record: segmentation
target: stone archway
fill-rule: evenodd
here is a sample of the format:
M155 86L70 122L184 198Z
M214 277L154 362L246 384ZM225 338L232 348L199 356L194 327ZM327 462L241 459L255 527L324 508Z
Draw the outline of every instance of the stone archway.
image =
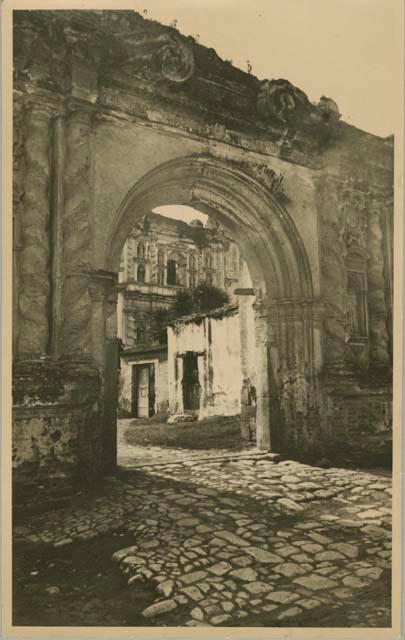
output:
M137 218L158 206L183 203L209 213L230 229L237 240L243 244L246 257L251 263L253 280L263 281L274 299L312 297L313 291L310 267L302 241L291 218L272 193L246 172L224 162L200 156L193 156L165 163L148 173L126 194L114 218L106 248L106 269L117 272L122 247Z
M320 358L320 352L316 356L313 316L313 290L310 266L301 238L287 211L270 189L243 170L227 163L203 156L192 156L162 164L138 181L125 196L113 220L105 250L105 271L114 273L118 271L122 248L137 219L158 206L173 204L187 204L212 216L230 231L239 246L248 265L256 295L255 309L256 317L257 407L257 440L259 448L269 450L273 447L282 419L292 421L297 410L302 412L304 403L314 396L315 360ZM110 443L109 452L115 435L115 424L104 424L110 435L104 440ZM106 331L107 341L114 338L115 322Z

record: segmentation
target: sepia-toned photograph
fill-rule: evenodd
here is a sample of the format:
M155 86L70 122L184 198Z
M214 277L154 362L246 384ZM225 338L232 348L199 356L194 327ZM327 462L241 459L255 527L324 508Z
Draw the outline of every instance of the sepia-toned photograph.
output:
M76 635L152 629L162 638L170 627L194 633L192 628L249 630L246 637L257 637L261 629L291 639L297 630L346 631L363 628L365 638L380 630L385 638L400 637L393 602L399 594L399 546L393 566L392 551L402 538L399 525L392 527L393 487L399 505L401 390L393 391L395 365L402 372L401 296L402 264L401 154L401 117L402 3L395 0L217 0L136 0L126 8L100 7L89 1L75 7L5 5L3 39L12 58L2 66L10 76L9 163L10 195L4 214L10 225L9 300L10 332L4 334L10 353L10 447L2 447L12 483L10 490L10 637L58 633L58 628L83 628Z

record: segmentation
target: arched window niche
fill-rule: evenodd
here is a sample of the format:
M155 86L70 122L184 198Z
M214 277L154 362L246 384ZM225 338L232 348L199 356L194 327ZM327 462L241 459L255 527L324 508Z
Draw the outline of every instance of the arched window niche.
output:
M176 260L172 259L169 259L167 263L167 284L170 285L176 285L178 280L178 266Z
M346 257L346 282L347 304L347 333L349 342L364 342L368 340L369 331L368 322L368 297L367 266L368 256L367 252L358 248L349 251Z
M139 242L138 246L137 247L137 258L140 259L144 259L145 257L145 244L144 246L143 242Z
M145 282L145 268L142 264L137 267L137 282L141 284L144 284Z

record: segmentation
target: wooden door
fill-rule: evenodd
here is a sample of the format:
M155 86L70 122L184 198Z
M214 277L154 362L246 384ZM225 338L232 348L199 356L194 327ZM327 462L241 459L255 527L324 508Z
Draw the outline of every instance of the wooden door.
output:
M132 365L132 417L139 418L143 418L153 416L155 412L155 367L153 363L147 363L149 364Z
M199 410L200 404L201 387L199 382L198 369L198 362L197 355L192 353L188 353L184 356L183 363L183 378L182 382L183 390L183 405L185 411L195 411Z
M145 417L149 417L149 365L140 365L138 375L138 413L137 417L140 418Z

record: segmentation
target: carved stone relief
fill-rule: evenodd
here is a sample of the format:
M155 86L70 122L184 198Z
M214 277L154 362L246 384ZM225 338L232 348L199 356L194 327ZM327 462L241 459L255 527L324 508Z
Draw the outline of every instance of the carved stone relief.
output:
M194 71L194 56L191 46L187 44L185 40L165 33L152 38L147 36L132 45L128 48L128 64L137 75L149 77L151 73L160 76L165 79L175 83L183 83L191 77Z
M311 128L315 126L324 133L335 126L341 117L336 103L330 98L322 96L317 104L311 103L305 93L285 79L275 79L271 80L265 80L262 84L257 97L257 111L264 120L274 120L285 125L294 127L298 125Z
M283 199L287 199L283 188L283 175L275 172L272 168L265 164L247 163L243 163L242 168L249 173L266 187L269 191Z
M365 213L352 210L346 210L345 223L345 229L343 235L347 248L359 247L365 249L367 246L367 217Z
M286 80L278 79L280 80L265 80L260 89L257 100L257 109L259 114L265 119L273 117L282 122L289 123L296 119L299 113L304 113L310 109L310 103L305 93Z

